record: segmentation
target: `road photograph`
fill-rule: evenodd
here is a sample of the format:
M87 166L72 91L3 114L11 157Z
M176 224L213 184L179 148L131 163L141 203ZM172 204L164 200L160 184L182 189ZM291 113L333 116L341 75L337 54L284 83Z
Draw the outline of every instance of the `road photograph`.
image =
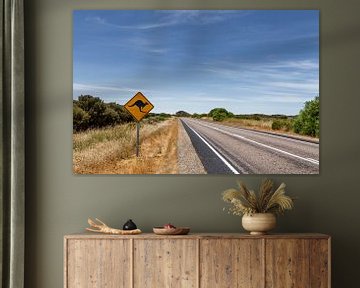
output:
M320 160L319 31L319 10L75 10L73 16L73 174L80 174L298 174L319 174Z

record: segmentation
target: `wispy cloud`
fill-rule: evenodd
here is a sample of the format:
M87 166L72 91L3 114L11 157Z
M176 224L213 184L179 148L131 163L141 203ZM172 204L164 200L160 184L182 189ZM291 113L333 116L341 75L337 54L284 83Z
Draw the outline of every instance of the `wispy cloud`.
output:
M263 63L240 63L224 62L204 63L199 70L212 73L217 76L231 80L241 81L245 83L250 83L259 82L259 85L270 85L275 87L279 87L295 89L302 89L311 90L317 93L319 84L318 77L318 62L313 60L306 59L304 60L283 61Z
M177 23L175 19L169 19L168 21L164 21L155 23L137 24L129 25L120 25L110 22L105 18L104 17L94 16L95 17L90 17L86 18L87 22L99 25L106 26L110 28L123 29L144 30L157 28L169 26L177 24Z
M181 24L198 25L204 25L216 23L226 20L228 20L231 14L239 16L239 13L235 14L232 10L168 10L161 10L157 12L159 16L156 20L156 22L152 22L137 24L135 23L131 25L119 25L108 21L106 18L97 16L89 17L86 18L86 21L96 24L110 27L120 29L145 30L165 27L177 25ZM241 15L246 16L252 12L243 11Z
M308 81L307 83L303 83L299 81L297 82L270 82L266 83L265 81L264 85L268 85L273 87L284 88L294 90L303 90L315 93L317 93L319 88L318 83L317 81Z
M318 69L319 67L319 62L317 61L306 59L305 60L291 61L281 62L277 65L279 66L273 64L273 68L290 68L306 70L311 70Z
M157 48L159 49L155 48L151 48L147 49L148 52L158 54L163 54L168 53L166 52L169 50L165 49Z
M89 94L101 97L105 101L124 102L140 90L155 104L154 112L175 112L179 110L204 113L215 107L224 107L235 113L282 113L294 115L303 107L304 102L309 100L319 93L318 32L318 13L309 11L277 11L161 10L123 11L79 11L74 14L74 99L81 94Z
M95 96L101 96L101 98L105 98L106 101L109 101L109 98L105 95L109 95L113 98L117 100L132 96L136 93L140 91L147 94L155 94L156 91L144 88L140 84L138 88L125 87L121 87L113 85L99 85L95 84L73 83L73 97L77 97L81 95L87 95L87 94ZM119 95L116 97L114 96Z
M137 90L132 88L122 87L110 86L100 85L86 84L78 83L74 83L73 85L73 89L76 91L96 91L94 92L103 91L108 91L127 92L136 92Z
M90 22L96 24L103 25L107 25L108 23L105 18L98 16L88 16L90 17L86 17L85 21Z
M91 45L99 47L105 47L122 48L127 50L131 49L131 51L137 51L143 53L150 53L156 55L156 54L161 55L168 53L170 48L162 46L161 43L155 41L151 38L145 37L133 36L126 39L114 39L114 41L108 42L102 42L101 39L92 42ZM84 50L86 47L84 44Z

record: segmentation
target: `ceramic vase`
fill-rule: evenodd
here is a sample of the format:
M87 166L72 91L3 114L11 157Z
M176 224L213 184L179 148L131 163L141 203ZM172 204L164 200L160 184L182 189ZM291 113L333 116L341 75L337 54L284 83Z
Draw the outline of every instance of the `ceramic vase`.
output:
M274 214L272 213L254 213L256 214L248 215L243 215L242 220L242 225L245 230L249 231L251 235L262 235L275 228L276 224L276 218Z

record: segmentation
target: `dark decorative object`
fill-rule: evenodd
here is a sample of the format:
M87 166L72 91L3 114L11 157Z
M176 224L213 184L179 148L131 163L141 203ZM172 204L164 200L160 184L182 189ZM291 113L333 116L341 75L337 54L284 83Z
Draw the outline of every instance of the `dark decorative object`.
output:
M133 219L129 219L123 226L123 230L133 230L137 229L137 228L136 224L131 220Z
M117 229L110 227L103 222L97 218L95 218L95 221L90 218L88 218L88 224L91 226L85 229L88 231L108 234L123 235L134 235L142 233L143 232L139 229L127 230L123 230Z

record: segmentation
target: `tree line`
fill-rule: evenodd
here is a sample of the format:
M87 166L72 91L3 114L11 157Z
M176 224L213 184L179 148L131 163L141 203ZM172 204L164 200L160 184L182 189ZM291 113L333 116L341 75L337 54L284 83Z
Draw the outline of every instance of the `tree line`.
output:
M73 100L73 131L83 131L89 129L99 128L109 126L125 123L132 122L133 120L132 116L122 107L124 106L114 103L105 103L101 98L88 95L82 95L78 97L78 100Z
M278 114L274 115L255 114L245 115L236 115L229 111L224 108L216 108L212 109L209 113L205 114L190 114L184 111L178 111L176 116L197 118L210 117L215 121L219 121L220 122L230 118L256 120L269 119L273 120L271 129L278 130L293 131L296 133L315 137L319 137L320 129L320 103L319 96L317 96L312 100L308 101L304 103L304 108L300 110L298 116L290 116Z
M306 135L319 137L320 123L319 115L320 105L319 96L316 96L313 100L305 102L304 107L297 116L275 115L254 114L248 115L236 115L224 108L214 108L207 113L199 114L197 113L191 114L185 111L179 111L174 114L178 117L186 117L199 118L209 117L216 121L220 122L230 118L257 120L266 119L273 119L272 126L272 130L284 130L288 131L292 130L296 133ZM101 98L88 95L80 95L77 100L73 100L73 130L77 132L89 129L99 128L132 122L134 121L131 115L127 112L123 106L115 103L105 103ZM146 120L150 123L165 120L173 115L166 113L155 114L157 113L149 113Z
M123 106L113 102L109 103L105 103L101 98L88 95L80 95L77 100L73 100L73 131L76 132L84 131L88 129L95 129L127 123L135 121L128 111ZM149 123L156 123L167 119L173 115L166 113L149 113L144 119L143 121Z
M272 126L272 130L278 130L282 129L288 131L292 130L296 133L315 137L319 137L320 133L320 105L319 96L316 96L313 100L305 102L304 108L300 110L299 114L295 117L286 119L277 119L273 121Z

